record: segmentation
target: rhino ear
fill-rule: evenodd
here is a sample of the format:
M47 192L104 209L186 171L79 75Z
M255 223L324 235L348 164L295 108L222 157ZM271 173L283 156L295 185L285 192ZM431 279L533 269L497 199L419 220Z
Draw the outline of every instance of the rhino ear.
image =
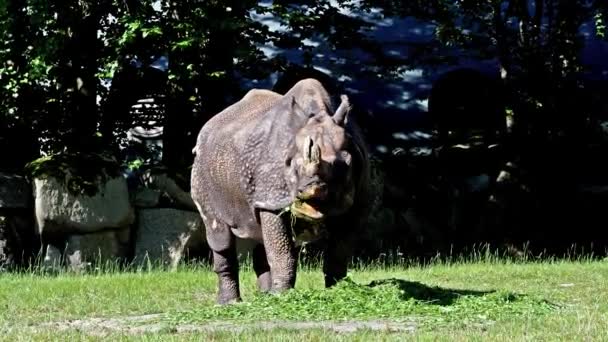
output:
M341 126L343 126L347 119L347 116L351 108L348 97L347 95L341 95L341 103L338 108L335 112L333 116L333 119L335 123Z

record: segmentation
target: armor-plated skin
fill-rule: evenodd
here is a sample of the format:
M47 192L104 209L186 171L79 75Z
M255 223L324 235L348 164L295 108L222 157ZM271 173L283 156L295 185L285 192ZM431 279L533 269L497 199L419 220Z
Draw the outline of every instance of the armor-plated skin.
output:
M238 265L235 247L235 237L259 241L253 252L254 269L258 278L258 285L261 290L276 292L291 288L295 285L296 257L289 214L282 215L287 207L299 215L326 227L328 244L324 262L325 283L328 287L346 275L346 268L350 255L351 235L362 225L367 213L367 196L368 162L366 149L355 125L347 116L349 109L348 99L343 94L341 104L334 112L329 96L321 84L312 78L298 82L285 96L266 90L253 89L240 100L212 118L201 128L194 151L196 155L192 171L192 196L204 221L208 243L213 252L214 271L218 274L219 282L218 303L228 303L239 300Z

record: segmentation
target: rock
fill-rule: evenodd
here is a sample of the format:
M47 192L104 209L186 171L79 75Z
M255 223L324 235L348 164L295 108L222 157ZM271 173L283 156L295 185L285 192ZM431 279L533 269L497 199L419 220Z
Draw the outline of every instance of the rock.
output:
M20 212L5 216L0 215L0 270L12 268L12 267L26 264L34 258L34 250L39 250L35 246L39 240L35 237L31 216Z
M34 180L34 190L36 222L39 234L47 233L72 234L83 234L112 229L119 229L127 226L133 222L134 214L129 202L129 197L126 180L119 176L100 185L96 194L92 196L82 195L76 195L68 191L67 187L56 179L52 177Z
M73 270L81 270L92 264L101 265L116 262L122 260L127 257L129 237L129 228L119 230L102 232L79 235L72 235L68 238L65 252L66 260Z
M42 263L45 268L56 269L57 269L61 266L62 254L60 250L56 247L50 244L45 247L43 262Z
M71 270L76 271L82 271L86 269L86 267L91 265L91 262L87 262L82 256L80 250L76 250L69 254L66 254L66 258Z
M31 207L31 189L24 177L16 175L3 173L0 172L0 210L5 209L23 209Z
M144 187L140 187L136 192L133 199L133 206L140 208L153 208L159 205L161 195L161 191Z
M145 186L151 189L157 190L165 194L174 202L175 206L181 209L190 210L195 212L199 212L191 197L190 193L183 191L171 177L163 173L155 173L151 170L147 170L142 176L143 181Z
M204 227L199 213L181 210L166 208L161 209L143 209L138 211L138 225L135 246L135 261L139 263L149 261L153 264L161 263L175 268L182 258L187 248L199 248L202 244L206 245L204 234Z
M6 218L1 216L0 217L0 272L4 271L11 266L12 266L13 260L12 252L9 248L10 242L10 236L6 222Z

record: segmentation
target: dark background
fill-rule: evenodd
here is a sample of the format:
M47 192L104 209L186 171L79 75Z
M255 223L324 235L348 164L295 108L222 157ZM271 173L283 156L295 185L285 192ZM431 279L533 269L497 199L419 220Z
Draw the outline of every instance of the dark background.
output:
M608 3L602 0L458 1L196 1L4 1L0 2L0 149L6 152L0 163L0 171L23 174L25 164L41 156L65 153L99 154L113 158L127 172L146 167L164 167L187 189L194 141L204 122L255 86L284 92L301 77L317 77L333 95L348 93L373 155L374 208L367 232L361 235L360 256L387 255L423 257L470 251L484 244L508 254L561 255L583 252L604 255L608 246L608 231L604 211L608 196L606 153L608 101L608 46L605 23L608 18ZM157 132L147 140L131 138L135 129Z

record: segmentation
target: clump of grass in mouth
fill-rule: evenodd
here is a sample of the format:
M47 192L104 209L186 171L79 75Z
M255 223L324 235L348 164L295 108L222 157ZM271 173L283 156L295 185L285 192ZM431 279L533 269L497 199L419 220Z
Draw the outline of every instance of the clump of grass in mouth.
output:
M315 209L304 201L297 198L293 202L282 210L279 214L279 217L289 213L291 231L293 240L298 244L308 242L322 237L325 233L322 214L318 212L316 213L322 216L313 217L307 214L306 208L313 210Z
M347 278L330 289L294 289L279 295L258 294L244 302L226 306L208 306L189 311L172 313L172 320L181 323L190 323L203 321L232 319L258 321L263 320L317 320L416 319L422 323L429 322L451 324L466 322L488 323L505 317L548 314L555 306L542 299L502 291L486 292L462 291L428 287L422 284L398 280L375 282L365 285L357 284Z

